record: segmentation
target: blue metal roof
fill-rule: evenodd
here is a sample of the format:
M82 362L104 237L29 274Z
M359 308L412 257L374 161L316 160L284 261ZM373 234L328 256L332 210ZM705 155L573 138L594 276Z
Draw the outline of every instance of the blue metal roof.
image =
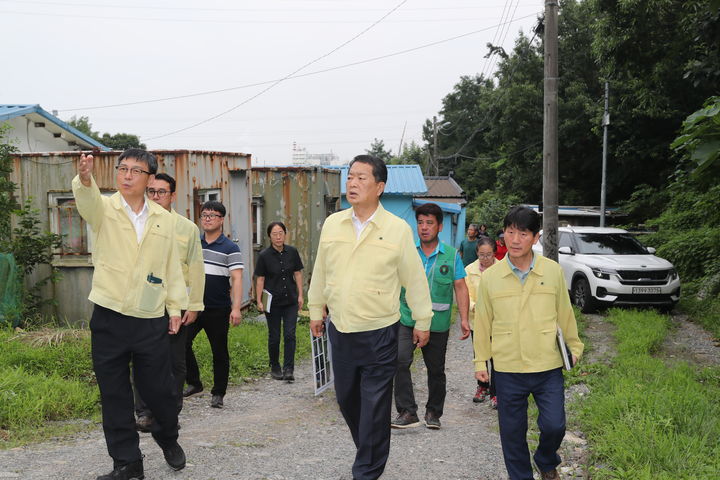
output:
M416 198L417 199L413 199L413 208L427 203L435 203L440 207L443 212L455 214L460 214L463 208L456 204L452 203L434 201L430 201Z
M417 194L427 192L427 186L419 165L387 165L388 173L388 178L384 192L386 194L396 194L400 195L409 194ZM349 169L348 165L340 167L341 173L341 193L345 195L346 191L347 174Z
M81 139L85 142L102 150L108 151L112 149L104 145L51 114L43 109L39 104L26 105L0 104L0 121L5 121L16 117L34 113L39 115L63 129L69 132L75 136Z

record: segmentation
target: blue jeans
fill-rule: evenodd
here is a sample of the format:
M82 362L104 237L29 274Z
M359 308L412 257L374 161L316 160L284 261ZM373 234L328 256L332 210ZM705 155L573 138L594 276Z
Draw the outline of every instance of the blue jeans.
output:
M495 376L501 442L506 468L511 480L532 480L533 476L526 435L528 422L527 418L528 398L531 393L539 410L537 423L540 431L539 445L533 457L538 468L543 472L551 471L559 465L561 460L557 453L565 434L564 381L561 368L535 373L509 373L497 371Z

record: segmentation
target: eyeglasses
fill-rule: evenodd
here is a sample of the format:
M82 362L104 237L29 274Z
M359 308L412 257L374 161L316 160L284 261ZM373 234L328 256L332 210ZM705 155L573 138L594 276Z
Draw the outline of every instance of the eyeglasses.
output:
M125 165L116 165L115 168L119 175L126 175L129 170L132 176L132 177L136 177L143 173L151 176L151 172L143 170L138 167L129 168Z
M216 218L222 218L223 216L224 215L214 214L201 214L200 217L201 219L206 220L212 220Z
M494 254L492 253L489 253L485 254L478 254L478 258L482 258L487 259L494 257Z
M157 190L148 188L146 192L149 197L152 197L156 195L160 198L162 198L171 193L170 191L162 189Z

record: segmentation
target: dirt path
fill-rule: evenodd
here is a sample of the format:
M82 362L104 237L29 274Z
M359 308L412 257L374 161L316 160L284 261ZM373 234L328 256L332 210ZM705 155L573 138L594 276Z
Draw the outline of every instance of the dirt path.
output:
M295 384L289 384L265 378L230 389L225 400L225 409L210 409L208 392L188 400L181 416L180 441L188 455L188 465L182 472L172 472L163 461L161 451L147 434L141 434L141 447L145 455L146 479L229 480L349 479L354 449L349 433L337 408L332 389L315 398L312 393L312 376L310 362L304 362L297 367ZM451 337L447 358L448 392L442 430L431 431L423 427L393 432L390 458L383 480L405 480L415 478L470 479L506 479L499 441L496 412L486 404L473 404L472 353L470 341L458 341L455 328ZM109 470L110 463L100 426L90 433L62 441L55 441L0 452L0 479L17 478L28 480L91 480ZM677 327L668 337L664 351L667 356L675 356L705 364L720 364L720 351L709 334L679 315L672 320ZM591 347L583 362L610 362L614 353L613 326L600 315L589 315L585 333ZM584 468L588 451L582 432L569 429L561 451L564 462L560 468L563 479L586 478ZM416 361L414 374L418 404L422 406L426 398L424 365ZM585 385L577 385L567 390L569 410L589 392Z
M141 447L145 456L146 480L176 479L197 480L226 479L238 480L329 479L351 479L350 468L354 455L354 445L337 407L332 389L315 398L312 393L312 375L310 362L304 362L296 368L296 383L288 384L268 378L231 388L225 398L225 409L219 410L209 408L209 394L203 393L188 400L181 416L180 442L187 454L189 465L181 472L172 472L163 461L161 451L147 434L141 434ZM393 432L390 457L383 479L439 478L448 479L491 479L506 478L499 442L496 414L487 404L473 404L474 383L471 362L472 354L470 341L459 342L455 329L450 342L447 361L448 393L442 429L434 432L423 427ZM91 433L60 442L56 441L0 452L0 478L93 480L110 469L111 461L107 455L102 432L99 427ZM427 391L422 385L425 373L424 366L416 368L417 397L419 405L424 405Z

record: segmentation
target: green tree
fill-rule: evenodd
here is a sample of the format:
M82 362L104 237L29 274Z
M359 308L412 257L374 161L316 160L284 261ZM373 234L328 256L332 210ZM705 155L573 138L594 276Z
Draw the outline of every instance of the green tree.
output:
M372 155L378 157L386 163L390 163L392 156L392 151L388 148L387 151L383 140L375 138L371 144L370 148L366 150L367 155Z
M12 156L17 152L17 148L11 144L7 134L11 127L5 123L0 126L0 242L6 242L10 240L11 234L11 214L18 206L15 195L16 184L10 180L10 176L13 170L13 165Z
M415 164L420 165L421 169L425 171L428 155L425 149L414 141L409 142L411 143L403 143L402 151L400 155L389 159L389 164L401 164L408 165Z
M146 145L142 143L137 135L125 133L119 133L115 134L105 133L101 135L98 131L93 131L91 123L88 116L73 116L67 123L77 129L106 146L114 150L124 150L128 148L137 148L146 149Z

